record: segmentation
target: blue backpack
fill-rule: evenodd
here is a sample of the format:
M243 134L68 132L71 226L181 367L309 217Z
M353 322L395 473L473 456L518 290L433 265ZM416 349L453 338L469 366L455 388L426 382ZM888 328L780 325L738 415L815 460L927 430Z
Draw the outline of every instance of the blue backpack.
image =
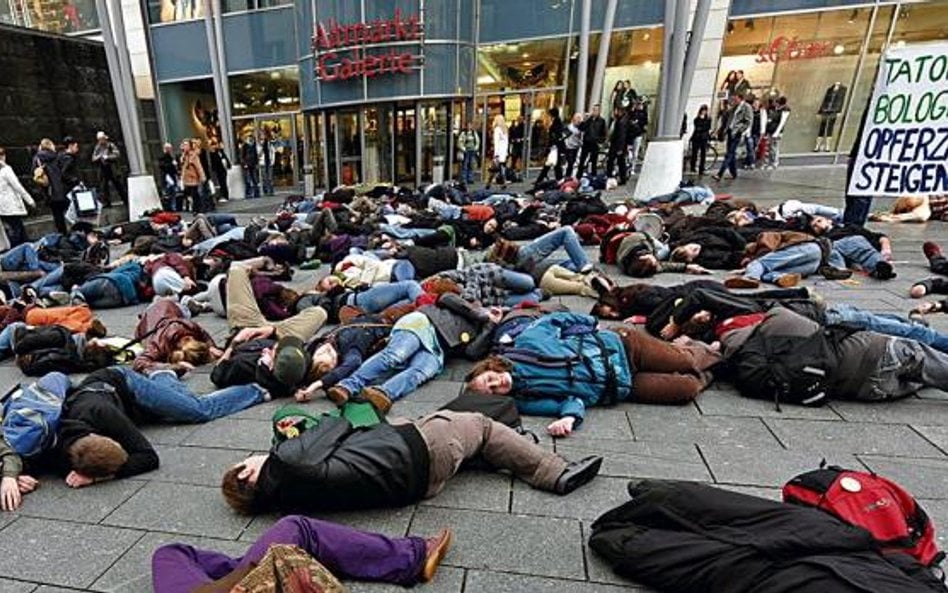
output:
M59 372L50 372L34 383L20 385L8 394L3 403L2 434L10 446L20 457L30 457L35 456L55 446L57 441L63 402L70 383L67 376Z

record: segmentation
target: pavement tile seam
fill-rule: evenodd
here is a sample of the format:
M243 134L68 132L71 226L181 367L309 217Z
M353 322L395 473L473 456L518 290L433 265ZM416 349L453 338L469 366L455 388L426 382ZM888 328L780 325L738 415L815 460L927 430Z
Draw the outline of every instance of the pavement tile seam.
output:
M694 444L696 451L705 467L712 479L713 483L719 483L718 477L716 476L714 471L705 454L702 450L700 444Z
M939 450L944 455L948 456L948 450L940 445L932 439L927 436L924 432L920 430L913 424L907 424L908 428L922 439L928 443L933 447Z
M145 531L141 531L138 539L122 553L114 559L112 563L107 566L102 572L95 577L91 582L90 588L110 570L114 567L124 558L129 554L133 552L134 548L144 539L146 538L149 532Z

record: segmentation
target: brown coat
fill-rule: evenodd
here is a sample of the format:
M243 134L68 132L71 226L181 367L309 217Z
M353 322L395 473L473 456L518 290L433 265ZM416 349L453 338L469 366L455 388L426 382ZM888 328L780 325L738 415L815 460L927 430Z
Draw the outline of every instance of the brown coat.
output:
M758 258L771 252L780 250L791 246L808 242L813 242L817 240L814 236L805 233L794 231L767 231L760 234L755 242L748 244L745 249L745 261Z
M150 305L142 314L135 331L135 338L147 337L143 340L144 352L134 360L133 369L140 372L151 370L163 363L168 362L172 352L176 350L183 339L189 336L213 346L214 340L203 328L193 321L187 319L177 303L167 299L159 299Z
M198 151L190 151L182 156L181 171L182 184L187 187L196 186L203 184L207 177L200 160Z

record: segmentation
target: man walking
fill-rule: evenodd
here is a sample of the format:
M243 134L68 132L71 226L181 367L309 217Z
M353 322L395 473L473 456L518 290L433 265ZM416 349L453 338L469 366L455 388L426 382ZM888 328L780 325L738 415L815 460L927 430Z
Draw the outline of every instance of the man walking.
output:
M730 171L732 178L737 178L737 150L743 138L749 131L753 121L753 111L741 94L734 94L730 118L727 127L727 135L726 154L718 173L711 178L719 182L726 171Z
M607 126L605 121L600 114L600 105L598 104L592 106L590 114L580 126L583 133L582 145L579 166L577 176L581 177L586 171L587 160L591 158L591 173L594 177L597 173L597 164L600 144L606 139L607 131Z
M474 129L474 125L473 121L468 121L465 130L461 132L458 138L458 143L459 149L462 153L461 181L470 186L474 181L474 167L480 147L480 140L478 134Z
M121 154L118 148L109 138L104 131L98 131L96 137L97 142L92 157L92 163L98 169L99 177L99 188L100 198L104 207L111 207L110 184L115 187L124 204L127 203L127 195L123 183L116 170L118 160Z

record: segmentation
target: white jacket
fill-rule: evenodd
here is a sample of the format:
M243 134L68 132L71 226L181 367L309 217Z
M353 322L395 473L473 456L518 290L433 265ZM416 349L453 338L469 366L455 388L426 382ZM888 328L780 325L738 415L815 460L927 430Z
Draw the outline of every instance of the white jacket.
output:
M493 141L494 145L493 152L493 157L496 162L506 162L509 154L509 136L506 128L498 126L493 129Z
M338 263L334 269L335 273L340 274L343 279L343 284L348 288L354 288L364 284L371 285L390 282L394 267L398 260L394 259L380 260L356 254L350 254Z
M5 164L0 164L0 215L7 216L24 216L28 214L26 206L28 204L31 208L35 208L36 204L32 197L24 188L11 167Z

